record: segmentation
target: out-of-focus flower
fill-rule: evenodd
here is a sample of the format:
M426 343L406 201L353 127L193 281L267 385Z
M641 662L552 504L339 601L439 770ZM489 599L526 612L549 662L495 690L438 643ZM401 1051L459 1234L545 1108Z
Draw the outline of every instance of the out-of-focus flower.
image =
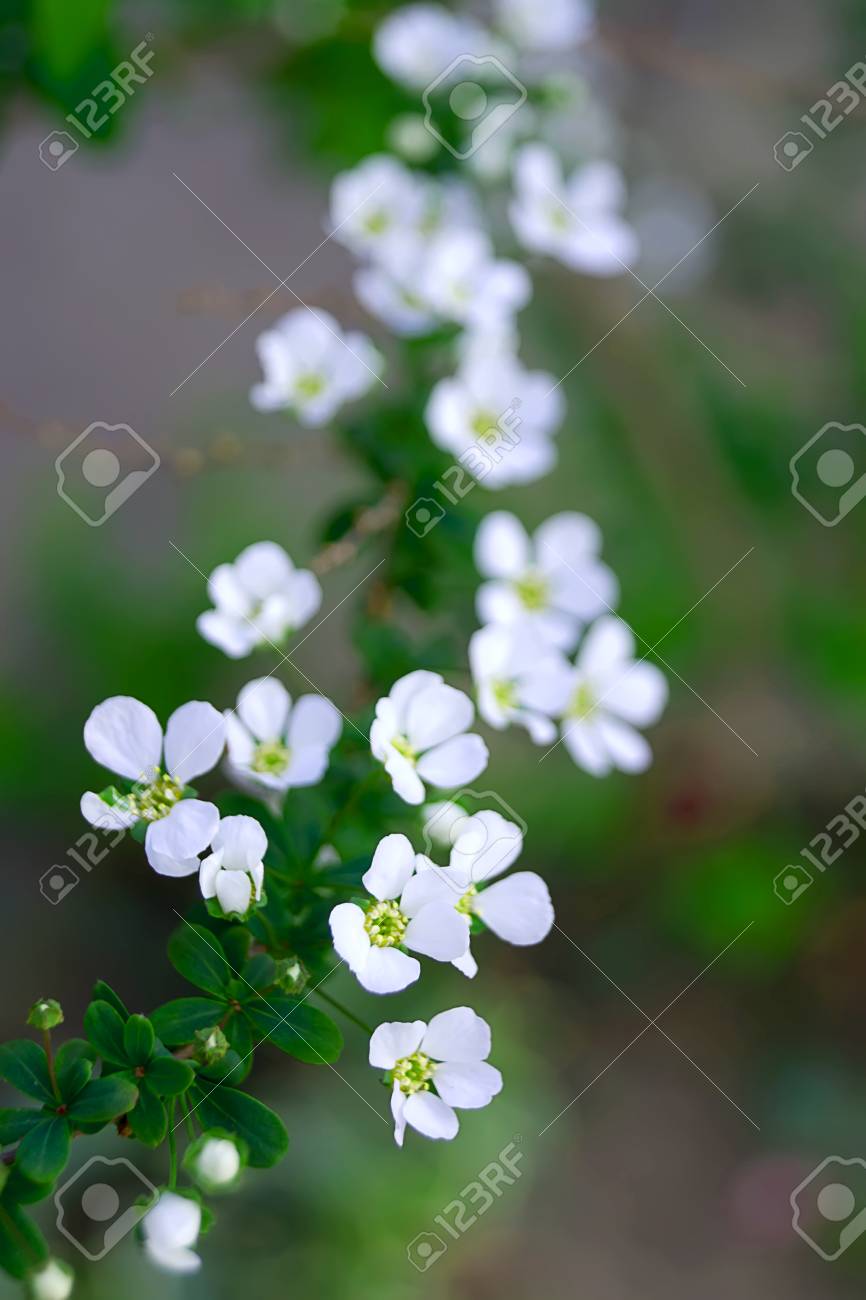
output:
M153 1263L167 1272L185 1274L196 1272L201 1266L201 1259L192 1248L196 1244L201 1227L201 1207L194 1199L165 1190L160 1195L156 1204L142 1220L141 1229L146 1253Z
M396 240L409 234L417 236L422 229L429 202L428 185L392 156L377 154L367 158L350 170L338 174L332 183L330 206L330 228L334 238L356 254L379 259L387 258Z
M524 727L536 744L550 744L558 730L550 715L558 700L557 686L563 663L561 654L547 643L529 625L516 623L511 626L489 625L474 633L469 642L469 662L476 689L479 714L491 727L501 731L512 723ZM547 711L538 708L548 682L552 682ZM525 702L530 699L534 702L532 708Z
M535 0L494 0L496 24L519 50L536 51L558 51L585 41L593 34L595 22L594 7L586 0L544 0L543 4Z
M186 1149L183 1162L185 1168L206 1193L216 1193L230 1190L237 1185L244 1162L238 1142L230 1135L214 1131L205 1133Z
M370 735L372 755L383 763L397 794L409 804L421 804L425 796L425 783L444 789L454 789L474 780L486 767L489 755L486 745L479 735L466 734L474 719L474 705L464 693L445 684L441 675L418 669L398 680L387 696L378 701Z
M382 367L382 358L365 334L355 331L344 332L335 318L325 311L301 307L284 316L258 338L256 347L265 378L251 389L250 400L258 411L291 410L302 424L318 427L330 420L342 405L363 395L377 378Z
M200 863L200 886L204 899L216 898L224 914L244 916L248 912L253 900L260 901L264 874L263 858L267 850L267 838L259 822L251 816L238 815L222 818L211 844L212 852Z
M317 784L325 774L331 749L339 737L342 725L341 715L334 705L322 695L305 695L292 704L291 696L281 682L272 676L248 682L239 693L235 712L226 713L227 749L230 775L241 785L262 791L282 793L290 788Z
M491 40L482 27L469 17L456 14L435 3L414 3L400 8L385 18L376 31L373 42L373 54L381 69L391 78L412 90L423 90L446 70L453 61L461 56L481 55L489 51Z
M215 608L200 615L196 622L197 629L206 641L216 646L231 658L244 658L256 647L266 644L279 645L289 633L297 630L310 620L321 606L322 594L318 580L311 571L297 570L283 548L272 542L260 542L247 547L234 562L221 564L212 573L208 581L208 594Z
M471 327L482 328L488 323L493 327L510 318L530 300L532 288L528 273L520 264L506 259L496 259L488 238L482 231L467 229L440 235L431 245L421 267L421 288L426 300L442 318Z
M74 1275L72 1269L64 1262L51 1258L34 1273L30 1275L27 1281L27 1293L31 1300L68 1300L72 1294L74 1283Z

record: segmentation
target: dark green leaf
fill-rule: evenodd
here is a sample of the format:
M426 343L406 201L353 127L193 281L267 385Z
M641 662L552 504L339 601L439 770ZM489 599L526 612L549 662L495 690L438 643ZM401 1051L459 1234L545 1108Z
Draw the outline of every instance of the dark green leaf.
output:
M127 1058L124 1040L124 1022L118 1013L109 1003L98 1000L89 1005L84 1016L84 1027L89 1040L100 1056L116 1064L126 1064Z
M59 1048L55 1055L55 1073L61 1095L68 1102L90 1078L96 1053L90 1044L84 1039L70 1039Z
M270 1167L283 1157L288 1147L288 1135L280 1118L265 1105L247 1094L221 1085L208 1095L203 1093L193 1099L200 1102L195 1113L205 1128L222 1128L236 1134L246 1142L249 1150L249 1164L255 1167Z
M194 1081L194 1071L191 1065L169 1056L153 1058L147 1068L146 1081L149 1088L159 1096L175 1096L187 1090Z
M108 1002L118 1013L124 1020L128 1017L129 1013L123 1002L113 989L104 981L100 980L95 983L92 994L93 1000L96 1000Z
M136 1014L129 1017L123 1029L123 1038L126 1058L133 1066L144 1065L149 1061L154 1049L154 1028L146 1017Z
M241 1014L235 1014L229 1019L224 1027L225 1034L232 1048L237 1052L240 1057L245 1057L253 1050L254 1044L250 1025Z
M33 1108L29 1109L3 1108L0 1112L0 1144L5 1145L17 1142L44 1120L45 1114L44 1110Z
M16 1040L0 1046L0 1076L26 1095L45 1103L50 1103L55 1101L48 1070L45 1054L42 1048L30 1040Z
M304 1002L300 1002L285 995L268 995L267 1002L249 1003L244 1010L252 1022L260 1038L265 1038L283 1051L302 1061L313 1064L329 1063L338 1059L343 1045L342 1035L336 1024L322 1012Z
M38 1183L52 1181L61 1172L68 1158L70 1141L69 1125L65 1117L46 1117L22 1139L15 1153L15 1161L26 1178Z
M267 953L261 953L256 955L248 961L243 969L243 977L247 990L247 994L251 994L253 989L257 991L267 989L273 985L275 977L275 965L273 960Z
M191 983L218 997L224 990L231 976L231 972L218 939L202 927L186 923L174 932L168 943L168 956L175 969Z
M200 997L190 997L173 1000L155 1010L150 1018L157 1035L162 1042L170 1046L184 1045L191 1042L197 1030L211 1027L219 1023L226 1013L225 1004Z
M146 1082L142 1082L139 1091L138 1102L128 1114L128 1120L135 1136L147 1146L156 1147L165 1139L168 1120L164 1104Z
M47 1260L48 1250L42 1235L26 1214L5 1194L0 1201L0 1267L15 1278L20 1279Z
M236 971L241 971L244 967L248 957L248 951L252 937L247 929L241 925L234 925L224 929L220 935L220 942L229 965Z
M200 1077L217 1082L226 1082L233 1086L238 1086L250 1073L253 1063L253 1052L247 1054L242 1058L235 1050L230 1049L222 1060L206 1068L200 1068L198 1072Z
M104 1123L131 1110L137 1100L138 1090L130 1081L121 1075L113 1075L106 1078L102 1078L89 1082L70 1107L69 1114L71 1121L87 1123Z
M34 1182L23 1175L17 1165L13 1163L3 1191L3 1202L28 1204L37 1202L48 1196L54 1190L54 1182L40 1183Z

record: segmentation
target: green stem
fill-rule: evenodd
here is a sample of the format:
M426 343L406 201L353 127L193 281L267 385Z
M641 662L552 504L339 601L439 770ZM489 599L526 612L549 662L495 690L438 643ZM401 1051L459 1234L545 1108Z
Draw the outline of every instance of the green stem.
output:
M356 1025L366 1033L372 1037L373 1030L362 1020L319 986L314 990L317 996L321 998L327 1002L350 1021Z
M53 1055L53 1050L50 1030L46 1029L43 1032L43 1042L46 1055L48 1072L54 1096L58 1103L62 1101L62 1099L56 1077Z
M184 1117L184 1122L188 1138L190 1142L195 1141L196 1134L192 1118L192 1112L188 1103L188 1094L184 1094L183 1103L185 1110Z
M169 1126L168 1137L169 1159L169 1190L175 1190L177 1177L177 1146L175 1134L175 1115L176 1099L172 1098L169 1110L168 1122Z

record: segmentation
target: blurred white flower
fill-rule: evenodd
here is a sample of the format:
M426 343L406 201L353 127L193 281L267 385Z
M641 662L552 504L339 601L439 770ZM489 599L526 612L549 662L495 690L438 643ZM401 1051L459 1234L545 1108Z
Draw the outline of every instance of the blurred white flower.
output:
M466 734L474 719L474 706L466 694L445 684L440 674L418 669L402 678L393 685L389 694L378 701L370 735L372 755L383 763L396 793L406 802L415 805L423 803L426 783L439 788L453 789L474 780L486 767L490 755L480 735Z
M538 51L559 51L584 41L593 34L595 23L594 5L585 0L530 0L495 0L494 6L496 23L519 50Z
M607 162L590 162L579 168L564 182L559 158L546 146L538 143L523 146L516 154L514 164L515 195L510 206L510 217L516 236L527 249L551 255L574 269L595 275L619 274L636 260L639 247L633 229L619 213L626 199L623 176L616 166Z
M501 1073L485 1061L491 1050L490 1026L468 1007L460 1007L435 1015L430 1022L386 1022L377 1027L370 1039L369 1060L372 1067L387 1071L392 1090L391 1103L397 1145L402 1147L407 1124L423 1135L435 1139L454 1139L460 1126L454 1109L479 1109L487 1105L502 1089Z
M265 379L253 387L250 394L251 403L258 411L291 410L302 424L318 427L329 421L343 404L364 394L379 375L383 360L366 335L356 331L344 332L333 316L323 310L301 307L285 315L257 339L256 347Z
M342 718L335 706L323 696L312 694L300 697L293 705L291 697L281 682L271 676L250 681L239 692L235 712L226 712L226 732L229 772L233 779L244 787L263 792L284 792L290 788L317 784L327 771L330 751L341 733Z
M387 129L386 139L389 146L397 154L411 163L423 163L429 161L440 149L439 142L427 128L423 115L416 113L402 113L392 120Z
M400 991L420 977L420 963L403 949L408 949L439 961L451 961L462 956L468 948L468 932L449 899L413 904L406 896L406 889L416 868L416 855L408 838L400 833L383 837L377 847L370 867L361 880L374 901L363 907L351 902L337 905L330 914L330 925L335 949L367 991L383 994Z
M201 1226L201 1208L195 1200L164 1190L155 1205L142 1220L141 1229L146 1253L153 1263L167 1272L185 1274L197 1272L201 1265L201 1258L191 1249L197 1242Z
M510 318L530 300L532 290L531 279L523 266L513 261L495 258L489 238L480 230L467 229L443 233L432 242L421 265L420 285L422 294L443 319L478 328L489 324L493 327Z
M493 728L502 730L512 723L524 727L536 744L548 744L556 737L557 729L549 714L558 701L556 685L563 661L560 653L545 642L530 625L516 623L510 626L489 625L474 633L469 642L469 662L476 689L479 715ZM547 711L539 709L548 681L554 682Z
M225 746L225 720L212 705L197 700L179 707L168 719L165 735L153 710L133 697L117 696L95 706L84 726L84 744L95 761L133 784L130 792L110 791L109 799L90 791L82 795L81 812L89 823L106 831L119 831L146 821L145 852L150 864L160 875L181 876L189 874L197 868L197 855L209 844L220 817L214 804L183 796L185 787L195 778L215 768Z
M188 1169L202 1189L210 1193L228 1190L236 1184L243 1163L237 1143L229 1137L215 1136L205 1133L193 1147L189 1148L184 1158L184 1167Z
M332 183L330 205L330 228L335 239L357 254L379 259L386 258L395 240L410 233L417 237L422 228L429 203L428 183L414 174L399 161L389 155L377 154L367 158L350 170L338 174Z
M599 558L602 536L597 524L577 512L562 512L547 519L530 538L516 515L498 510L485 516L475 536L474 555L477 570L488 580L480 585L475 601L480 622L512 626L521 623L530 625L546 643L564 650L574 649L582 625L615 606L619 597L619 586L613 573Z
M401 7L385 18L376 30L373 41L373 52L376 62L387 75L411 90L423 90L447 69L451 63L462 55L481 55L488 51L490 39L481 26L465 15L458 15L435 3L415 3Z
M297 630L310 620L321 606L322 594L318 580L311 571L297 570L283 548L272 542L260 542L247 547L234 562L221 564L212 573L208 581L208 594L215 607L197 617L196 627L205 640L216 646L231 658L245 657L256 647L267 644L279 645L289 633Z
M68 1300L72 1294L74 1283L74 1275L72 1269L64 1262L51 1258L35 1272L29 1275L27 1282L27 1293L31 1300Z
M353 276L353 285L357 298L365 308L398 335L412 337L430 333L438 325L438 317L419 282L426 254L425 247L414 235L404 233L394 237L386 257L358 269Z
M212 853L201 862L199 882L204 899L216 898L225 915L245 915L254 899L260 901L264 874L263 858L267 850L267 838L260 824L253 817L242 815L222 817L211 844Z

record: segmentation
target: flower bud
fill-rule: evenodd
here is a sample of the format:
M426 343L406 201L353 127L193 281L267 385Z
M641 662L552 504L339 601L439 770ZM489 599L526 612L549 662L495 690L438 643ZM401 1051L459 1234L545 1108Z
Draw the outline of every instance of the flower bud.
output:
M67 1300L73 1291L74 1275L72 1270L66 1263L50 1258L47 1263L28 1278L28 1291L33 1300Z
M184 1159L185 1168L206 1192L214 1192L227 1189L236 1182L243 1163L241 1153L235 1140L218 1132L204 1133L201 1138L189 1148Z
M41 999L32 1006L27 1018L27 1023L33 1027L42 1030L50 1030L64 1022L64 1016L60 1003L53 999Z
M307 985L309 978L309 972L303 962L297 957L279 959L276 963L276 984L283 992L293 995L299 994Z
M219 1025L209 1028L197 1030L194 1035L194 1059L203 1066L210 1066L219 1063L225 1056L229 1048L229 1042Z

